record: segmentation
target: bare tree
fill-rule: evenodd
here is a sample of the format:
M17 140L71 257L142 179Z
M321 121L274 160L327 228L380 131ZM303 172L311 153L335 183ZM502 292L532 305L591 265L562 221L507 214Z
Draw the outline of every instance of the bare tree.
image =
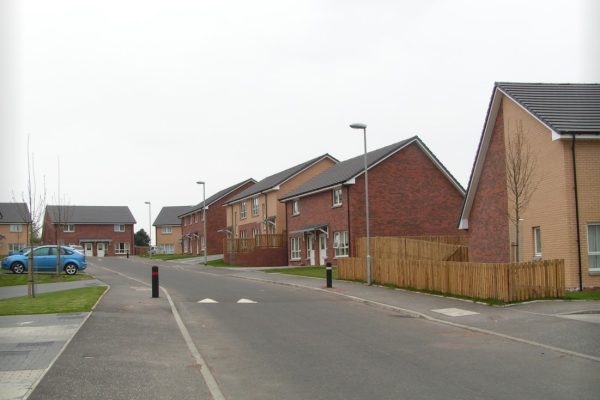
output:
M519 237L520 235L519 227L522 214L528 205L532 197L539 185L540 180L537 174L537 161L536 156L531 146L525 138L525 134L523 130L522 121L517 121L517 125L513 135L509 134L506 147L506 167L508 196L509 200L508 217L515 227L516 237L516 262L520 261Z
M42 216L45 204L46 193L44 184L43 192L38 194L36 181L34 156L30 153L30 139L28 135L27 144L27 192L21 194L22 201L27 204L29 208L29 213L24 208L21 212L21 216L27 227L27 246L31 246L39 240L39 236L42 225L41 224ZM33 251L29 251L28 264L28 297L35 297L34 274L34 264ZM13 201L15 197L13 193Z

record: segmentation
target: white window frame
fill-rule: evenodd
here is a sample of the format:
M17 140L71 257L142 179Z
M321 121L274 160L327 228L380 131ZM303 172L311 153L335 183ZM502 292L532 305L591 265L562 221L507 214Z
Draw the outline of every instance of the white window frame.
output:
M246 202L244 201L240 203L240 219L246 219L247 217L247 211Z
M290 260L296 261L301 259L301 258L300 237L294 237L290 238L290 247L291 251L290 256Z
M164 234L172 234L172 227L170 226L162 226L161 229L161 233Z
M198 213L195 213L194 216L194 223L198 223Z
M588 223L587 227L588 261L588 268L590 272L600 273L600 223ZM594 238L596 242L592 244L591 230L592 226L596 236L597 234L598 236ZM594 262L591 261L594 260ZM594 265L594 267L591 266Z
M252 198L252 215L255 216L259 216L260 214L260 203L258 195L257 197Z
M130 248L130 244L127 242L121 242L119 243L115 243L115 254L118 255L122 255L127 254L128 251L129 253Z
M258 228L253 228L252 231L252 237L255 238L260 234L260 229Z
M298 215L300 214L299 199L296 199L292 200L292 215Z
M335 258L344 257L349 257L349 248L348 231L342 231L340 232L335 232L334 235L333 247L334 249Z
M339 188L334 188L332 192L333 192L333 207L338 207L342 206L342 198L343 194L342 191L342 187L337 187Z
M73 224L64 224L63 227L63 232L67 233L71 233L75 232L75 225Z
M535 258L542 257L542 250L541 231L541 227L539 226L535 226L537 227L533 227L533 242L534 246L533 250L534 254Z
M10 253L8 254L17 252L26 247L26 244L24 243L9 243L8 246L8 252Z
M10 227L10 232L13 233L18 233L22 232L22 224L11 224Z
M125 232L126 230L126 225L124 224L114 224L114 232Z

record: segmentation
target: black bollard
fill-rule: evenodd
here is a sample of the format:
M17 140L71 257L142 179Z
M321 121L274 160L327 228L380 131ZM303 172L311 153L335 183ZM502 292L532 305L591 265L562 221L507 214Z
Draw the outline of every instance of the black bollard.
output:
M327 288L332 288L332 266L331 262L327 262L326 265L326 274Z
M129 259L129 251L128 249L126 253L127 259Z
M152 266L152 298L158 298L159 296L159 275L158 266Z

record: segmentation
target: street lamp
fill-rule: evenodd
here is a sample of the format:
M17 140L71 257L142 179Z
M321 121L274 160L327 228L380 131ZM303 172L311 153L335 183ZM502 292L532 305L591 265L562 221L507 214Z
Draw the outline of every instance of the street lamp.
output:
M146 200L145 205L146 203L149 207L149 239L150 237L149 249L148 254L150 259L152 255L152 248L151 241L152 243L151 220L151 202Z
M207 263L207 248L206 225L206 214L205 193L205 182L203 181L198 181L195 183L202 185L203 187L203 198L202 207L203 215L202 213L203 224L203 228L204 248L204 264L206 267Z
M367 254L366 258L367 264L367 284L372 286L371 269L370 239L369 216L369 207L368 184L368 179L367 156L367 142L366 131L367 125L362 123L354 123L349 126L353 129L362 129L364 136L364 164L365 186L365 197L366 219L366 224Z

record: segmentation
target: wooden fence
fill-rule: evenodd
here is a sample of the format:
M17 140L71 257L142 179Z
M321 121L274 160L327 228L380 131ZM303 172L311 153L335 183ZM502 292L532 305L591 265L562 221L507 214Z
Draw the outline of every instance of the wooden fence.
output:
M373 258L372 263L372 281L381 284L391 284L400 287L439 292L445 294L457 295L483 299L493 299L507 302L543 298L561 297L565 289L564 272L564 260L550 260L513 264L490 264L385 258ZM339 258L338 263L338 271L340 279L357 280L366 281L366 258Z
M456 243L465 243L465 239L460 236L442 236L440 237L375 237L371 238L371 258L398 259L432 260L437 261L457 261L468 262L468 247L462 244ZM356 248L356 257L366 257L366 238L362 237L355 240Z
M257 248L279 248L283 247L287 244L286 233L282 234L262 234L250 239L239 239L225 238L223 244L225 253L250 252Z

